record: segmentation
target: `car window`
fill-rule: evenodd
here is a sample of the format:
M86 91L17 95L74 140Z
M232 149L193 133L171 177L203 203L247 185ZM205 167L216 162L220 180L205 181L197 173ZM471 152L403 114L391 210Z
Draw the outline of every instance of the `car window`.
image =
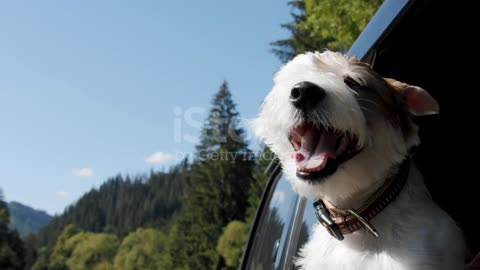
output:
M287 252L286 247L286 242L289 238L289 235L294 222L296 206L299 199L298 195L291 190L290 184L286 181L284 177L279 177L268 197L267 206L261 214L261 218L258 229L255 233L247 269L254 270L259 270L282 269Z
M299 224L300 228L299 236L298 237L298 241L295 248L294 256L297 257L300 251L300 250L304 245L310 238L312 233L313 226L318 223L313 206L313 200L311 199L308 200L304 199L302 200L306 200L306 203L302 205L304 205L304 209L301 224ZM294 267L293 267L293 269L299 269Z

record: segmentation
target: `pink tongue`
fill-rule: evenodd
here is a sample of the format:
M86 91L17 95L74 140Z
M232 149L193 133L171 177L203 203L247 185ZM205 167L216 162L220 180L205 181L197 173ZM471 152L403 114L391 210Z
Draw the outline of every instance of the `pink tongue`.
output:
M321 169L325 166L329 157L334 159L336 150L336 142L338 137L335 133L331 133L324 130L320 133L315 128L309 128L301 138L301 148L295 152L295 157L297 165L300 169L312 170L316 170Z

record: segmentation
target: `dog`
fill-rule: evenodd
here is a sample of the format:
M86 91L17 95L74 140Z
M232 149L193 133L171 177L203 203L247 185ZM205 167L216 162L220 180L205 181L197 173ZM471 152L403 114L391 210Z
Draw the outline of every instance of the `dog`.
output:
M462 232L453 219L433 202L420 173L411 160L410 153L419 143L418 129L412 117L439 113L439 105L424 89L389 78L383 78L368 65L357 58L336 52L325 51L300 54L287 63L275 74L273 87L264 100L258 115L252 122L254 133L262 139L278 157L282 165L283 172L295 192L302 196L316 200L315 210L320 221L314 228L309 240L301 249L295 260L298 267L304 270L338 270L342 269L395 270L440 270L465 269L464 257L465 245Z

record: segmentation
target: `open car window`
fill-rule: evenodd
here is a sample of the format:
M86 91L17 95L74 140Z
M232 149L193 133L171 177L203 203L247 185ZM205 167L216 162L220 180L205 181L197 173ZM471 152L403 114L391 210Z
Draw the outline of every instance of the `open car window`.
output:
M274 185L267 197L266 206L261 213L261 218L258 225L258 229L249 237L253 237L253 243L246 269L254 270L273 269L283 269L287 252L287 242L290 238L290 234L294 222L297 205L299 198L297 194L292 191L290 185L284 177L278 177L275 181Z
M301 249L307 241L312 237L313 227L319 223L315 215L313 204L313 199L305 200L307 199L302 199L304 202L304 206L302 214L299 218L299 222L296 223L296 231L298 231L298 235L297 240L292 247L295 259L298 256ZM296 267L292 269L297 269Z

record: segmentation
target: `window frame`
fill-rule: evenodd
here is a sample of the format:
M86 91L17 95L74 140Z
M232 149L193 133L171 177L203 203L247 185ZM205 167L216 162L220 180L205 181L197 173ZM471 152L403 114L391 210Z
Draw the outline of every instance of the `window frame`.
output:
M278 182L282 180L283 175L282 174L281 165L276 157L269 165L265 171L265 174L269 175L266 187L262 195L259 207L257 209L254 222L251 227L239 269L247 269L254 255L252 252L255 246L255 237L259 229L258 228L265 218L264 214L268 209L273 198ZM278 262L279 269L287 269L286 266L292 264L291 246L295 241L295 237L299 237L295 233L298 221L299 213L304 213L299 208L303 208L305 199L296 194L296 205L293 211L293 215L289 217L286 232L286 238L283 243L283 247L280 247L277 256L284 256L281 261Z

